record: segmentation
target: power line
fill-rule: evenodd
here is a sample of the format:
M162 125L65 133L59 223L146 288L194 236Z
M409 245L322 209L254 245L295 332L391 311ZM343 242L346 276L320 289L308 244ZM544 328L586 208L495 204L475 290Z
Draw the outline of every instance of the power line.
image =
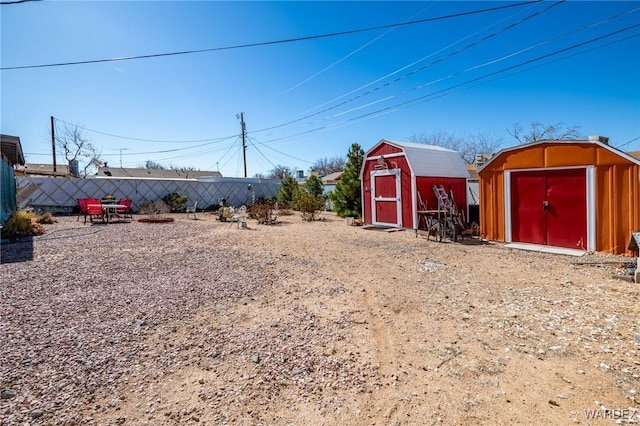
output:
M486 27L464 37L459 40L437 50L421 58L399 68L387 74L361 86L348 92L338 96L315 107L308 109L301 114L308 114L315 109L323 107L366 88L382 81L392 76L410 68L437 54L446 50L488 29L497 25L501 22L505 21L515 15L515 14L492 23Z
M372 117L390 113L410 104L415 104L424 102L441 97L456 89L476 83L473 87L476 85L487 84L486 79L523 66L529 65L533 63L586 45L639 26L635 25L593 39L518 64L444 89L424 96L364 115L329 126L322 126L294 135L285 138L275 139L260 144L271 149L267 144L280 140L289 139L301 135L323 131L326 131L351 124L357 121L363 121ZM577 29L571 32L542 42L530 47L482 64L474 66L434 81L417 86L414 90L463 74L514 56L523 52L547 43L577 31ZM161 151L156 151L132 154L125 155L134 155L151 154L181 151L211 144L205 144L185 148ZM542 66L555 61L567 59L569 57L585 53L587 51L582 51L542 64L536 65L530 69ZM347 113L346 112L325 118L326 119L334 118ZM364 108L366 106L361 106L350 110L352 112L356 110ZM158 142L191 142L189 141L155 141ZM596 46L588 50L591 50L604 47L602 46ZM151 141L150 140L131 138L132 140ZM202 141L214 141L217 139L202 139ZM617 43L624 40L617 40L607 44ZM626 39L639 36L638 34L627 37ZM402 92L393 96L397 96L408 92ZM637 138L625 144L626 145L638 139ZM236 135L228 138L238 138ZM273 150L284 155L288 155L275 150ZM233 147L232 145L227 152L228 153ZM600 24L591 24L590 27ZM383 102L378 100L376 103ZM504 78L504 76L496 78ZM297 159L301 161L306 160Z
M11 1L0 1L0 5L11 5L25 3L32 2L41 1L43 0L15 0Z
M429 94L400 103L390 107L384 108L356 118L360 118L364 116L381 112L393 108L426 102L429 97L439 94L444 93L471 83L521 67L547 58L553 56L581 47L585 45L599 41L605 38L610 37L635 28L640 27L640 24L636 24L583 42L534 58L485 75L455 85ZM458 75L468 72L469 69L456 73ZM476 65L474 69L479 68Z
M503 28L442 57L438 58L431 62L407 73L391 81L378 86L361 94L355 96L317 112L267 128L257 130L254 132L262 132L275 129L306 120L312 117L329 112L373 93L425 70L438 63L442 62L475 46L487 40L503 33L535 17L564 2L566 0L562 0L549 6L543 10L534 13L523 18L516 23L510 24ZM599 22L582 27L544 41L493 61L494 63L543 45L582 31L584 31L619 18L626 15L637 12L640 8L636 8L610 17ZM395 94L385 99L378 100L373 103L379 103L424 87L426 85L433 84L452 77L448 76ZM338 114L343 115L350 112L370 106L372 102ZM348 93L353 93L368 86L368 84ZM396 73L396 71L388 75L375 81L381 81L381 80ZM492 63L486 63L477 66L477 68L491 64ZM412 66L430 56L424 58L411 64ZM319 120L323 121L329 118L334 118L335 115ZM333 99L335 100L339 99L345 95Z
M260 145L286 157L300 161L311 164L313 164L313 162L296 157L285 153L274 148L269 146L265 143L260 142L254 138L250 138L250 140L254 141ZM257 147L254 146L257 151Z
M364 97L425 70L434 65L444 61L482 43L511 29L557 6L566 0L561 0L547 7L543 11L538 11L525 17L519 21L508 25L500 30L488 35L465 46L457 50L437 59L428 64L413 70L389 82L385 83L359 95L353 97L327 108L305 116L273 127L257 130L256 132L268 131L310 118L327 112L340 107ZM409 66L414 65L431 56L431 54L414 63ZM396 73L397 71L377 80L377 82ZM333 99L339 99L344 96L340 96ZM360 88L368 87L367 85ZM349 92L354 93L355 91Z
M342 62L354 55L368 46L381 39L396 29L398 27L393 27L369 41L363 45L352 51L338 60L325 67L321 70L317 72L296 84L291 87L280 94L283 95L288 93L308 82L312 80L316 77L331 69ZM410 20L416 16L429 9L436 3L434 2L427 7L418 12L414 14L409 18L405 22Z
M485 84L525 72L542 67L577 56L622 42L636 37L640 37L640 33L638 33L616 40L597 46L592 47L575 53L558 58L520 70L511 73L497 77L493 79L469 86L462 90L466 90Z
M333 129L350 125L355 123L391 113L409 105L422 103L436 99L445 96L451 91L511 70L587 45L632 29L640 26L640 23L567 47L520 63L449 87L403 102L352 118L333 125L316 127L307 131L279 138L274 138L264 142L266 144L285 140L316 132L333 130ZM497 59L484 63L436 80L438 82L448 79L496 62ZM434 82L430 82L393 96L398 96L428 85ZM621 42L633 37L640 36L640 34L636 34L607 44L610 44ZM488 83L488 81L484 81L475 85L480 85ZM356 107L350 111L354 111L363 107ZM511 57L514 55L507 55L502 58ZM580 52L576 54L581 54L586 52ZM600 45L598 48L605 47Z
M640 23L630 27L624 28L584 42L523 62L453 86L404 102L347 120L341 122L330 126L321 126L281 138L276 138L259 143L263 146L273 150L275 152L300 161L311 163L306 160L291 156L266 145L272 143L322 131L326 131L352 124L359 121L362 121L393 112L410 104L418 104L444 96L454 89L463 87L473 83L480 82L474 86L488 83L488 81L479 82L479 81L524 66L595 42L603 39L640 26ZM497 62L531 48L522 49L522 50L482 64L474 66L437 80L438 82ZM209 145L210 143L203 144L190 147L167 150L125 154L122 155L143 155L164 153L182 151L188 149ZM607 45L614 44L639 35L635 34L620 40L614 41L602 46L593 47L590 50L601 48ZM552 62L565 59L569 57L585 53L587 51L582 51L566 57L556 59ZM434 83L430 82L421 85L409 91L411 91ZM232 144L222 157L223 159L231 150L233 146ZM351 109L352 112L358 109L362 109L364 106ZM531 68L542 66L547 64L541 64ZM29 154L32 155L46 155L44 154ZM538 43L537 46L545 43ZM235 139L239 138L236 134ZM204 139L207 140L216 140L214 139ZM402 93L394 95L398 96Z
M378 30L412 25L485 13L542 2L544 0L532 0L527 2L508 4L494 7L423 19L352 30L301 37L270 41L245 44L221 47L202 49L189 50L173 52L113 58L55 63L31 65L0 67L0 71L11 70L28 69L54 67L100 63L144 59L173 56L220 51L256 47L288 43L304 41L348 35Z
M187 140L165 140L147 139L124 136L114 134L96 130L94 130L81 126L66 122L66 121L56 118L56 121L59 121L63 123L77 127L80 129L94 133L112 137L122 139L145 142L168 143L193 143L206 142L223 141L232 138L236 137L236 135L227 136L212 138L205 139Z
M632 139L623 144L616 146L617 149L619 149L635 141L640 140L640 136L637 137Z
M267 157L256 147L250 137L249 142L251 145L256 151L258 153L274 168L277 166L267 158Z

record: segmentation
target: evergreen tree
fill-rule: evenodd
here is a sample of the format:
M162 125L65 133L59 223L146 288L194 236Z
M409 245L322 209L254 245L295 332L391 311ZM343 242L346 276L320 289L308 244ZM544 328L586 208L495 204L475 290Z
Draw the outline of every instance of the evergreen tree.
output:
M289 208L293 205L296 195L299 190L297 181L291 176L287 176L281 181L281 185L277 196L278 202L283 208Z
M323 185L321 180L317 175L312 175L308 177L303 186L306 191L312 195L316 197L322 197L323 193Z
M347 156L347 162L343 173L333 192L328 195L333 204L334 209L338 216L342 217L346 217L350 216L360 218L362 210L361 189L360 173L364 159L364 151L358 143L353 143Z

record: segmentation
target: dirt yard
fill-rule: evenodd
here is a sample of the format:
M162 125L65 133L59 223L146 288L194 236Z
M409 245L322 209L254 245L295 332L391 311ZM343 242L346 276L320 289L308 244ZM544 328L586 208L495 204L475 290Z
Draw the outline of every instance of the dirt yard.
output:
M247 229L220 222L210 214L198 214L199 221L178 214L172 224L127 223L92 226L64 216L33 242L3 245L0 272L0 424L251 425L584 425L640 423L640 315L640 286L629 280L623 258L599 254L574 257L519 251L476 239L439 243L406 231L365 230L329 214L314 223L301 222L299 215L280 217L281 224L266 226L249 219Z

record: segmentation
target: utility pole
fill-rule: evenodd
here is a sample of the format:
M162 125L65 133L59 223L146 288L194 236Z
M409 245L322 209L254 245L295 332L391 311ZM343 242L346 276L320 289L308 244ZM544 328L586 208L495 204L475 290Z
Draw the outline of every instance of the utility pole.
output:
M243 111L239 115L241 126L242 139L243 151L244 173L244 177L247 178L247 171L246 150L246 129L243 115Z
M54 120L55 120L53 116L50 117L51 125L51 140L52 144L53 162L53 173L57 172L56 158L55 139L55 127Z

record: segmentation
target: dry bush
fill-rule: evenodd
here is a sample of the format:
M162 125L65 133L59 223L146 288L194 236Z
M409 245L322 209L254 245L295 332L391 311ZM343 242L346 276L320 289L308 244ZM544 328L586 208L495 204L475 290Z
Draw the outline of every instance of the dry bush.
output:
M165 214L169 213L170 209L166 203L162 201L153 202L155 201L149 201L142 204L140 208L140 212L146 215L150 218L155 219L161 219Z
M47 230L38 222L34 213L24 210L18 210L11 216L0 231L3 238L15 239L16 238L40 235L44 234Z
M252 206L249 210L249 217L257 220L259 224L274 224L276 220L277 212L278 211L276 207L275 202L262 202Z
M42 214L35 217L36 222L40 224L50 224L57 223L57 221L50 212L49 212Z

